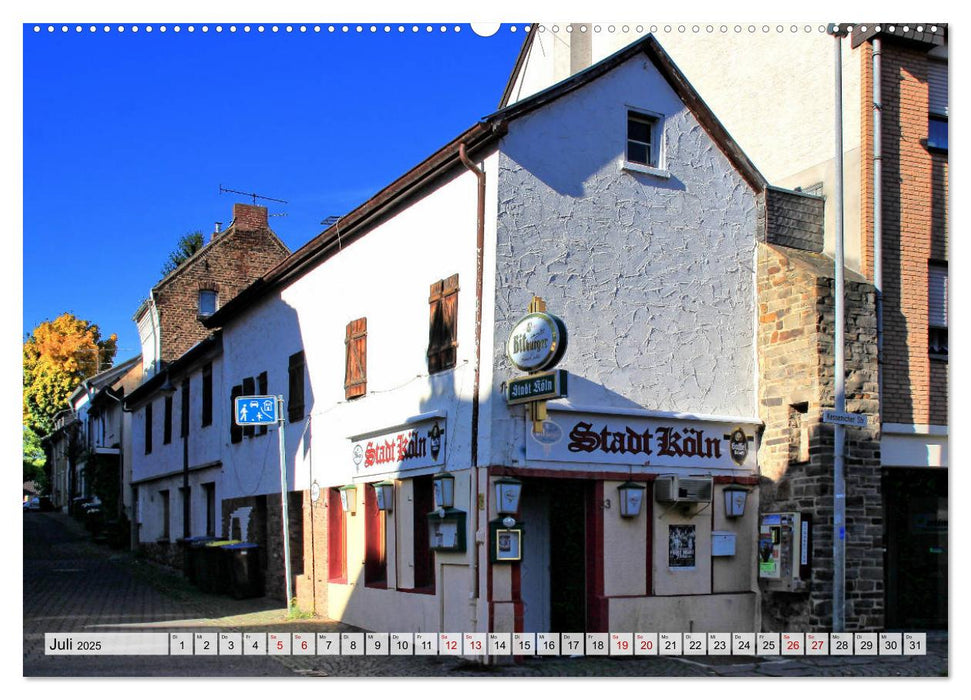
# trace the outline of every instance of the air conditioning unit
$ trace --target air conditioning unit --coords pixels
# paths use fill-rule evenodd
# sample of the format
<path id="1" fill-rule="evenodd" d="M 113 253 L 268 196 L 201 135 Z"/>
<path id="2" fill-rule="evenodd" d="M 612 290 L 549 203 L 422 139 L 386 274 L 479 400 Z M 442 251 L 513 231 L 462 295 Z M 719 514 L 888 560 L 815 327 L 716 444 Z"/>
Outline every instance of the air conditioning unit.
<path id="1" fill-rule="evenodd" d="M 712 477 L 680 477 L 676 475 L 665 475 L 657 478 L 654 485 L 655 500 L 664 503 L 710 503 L 712 499 L 713 481 Z"/>

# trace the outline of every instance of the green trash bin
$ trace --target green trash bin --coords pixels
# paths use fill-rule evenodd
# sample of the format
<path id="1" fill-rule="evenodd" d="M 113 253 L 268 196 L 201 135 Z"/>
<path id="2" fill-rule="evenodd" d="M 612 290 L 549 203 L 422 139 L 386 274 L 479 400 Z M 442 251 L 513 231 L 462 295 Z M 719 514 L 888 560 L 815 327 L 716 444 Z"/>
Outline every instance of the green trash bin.
<path id="1" fill-rule="evenodd" d="M 237 599 L 260 597 L 264 596 L 264 582 L 259 545 L 254 543 L 239 543 L 235 544 L 225 545 L 221 548 L 226 554 L 228 560 L 229 582 L 229 592 L 231 596 Z"/>
<path id="2" fill-rule="evenodd" d="M 229 582 L 228 575 L 228 569 L 225 552 L 221 549 L 223 545 L 239 543 L 239 540 L 214 540 L 203 545 L 200 550 L 201 555 L 198 561 L 199 565 L 197 585 L 201 591 L 212 593 L 223 593 L 227 591 Z"/>

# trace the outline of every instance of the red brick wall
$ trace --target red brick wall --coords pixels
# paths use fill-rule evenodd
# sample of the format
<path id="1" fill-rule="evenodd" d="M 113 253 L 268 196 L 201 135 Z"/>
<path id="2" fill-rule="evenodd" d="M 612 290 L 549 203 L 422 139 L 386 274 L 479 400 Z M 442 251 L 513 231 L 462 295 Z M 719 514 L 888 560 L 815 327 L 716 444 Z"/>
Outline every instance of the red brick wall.
<path id="1" fill-rule="evenodd" d="M 158 285 L 156 289 L 156 299 L 161 329 L 161 359 L 166 362 L 172 362 L 211 333 L 202 323 L 198 314 L 198 295 L 200 290 L 212 290 L 218 293 L 220 307 L 289 254 L 286 248 L 267 227 L 266 208 L 237 204 L 234 208 L 235 222 L 224 232 L 219 234 L 189 263 Z"/>
<path id="2" fill-rule="evenodd" d="M 929 259 L 947 260 L 947 238 L 948 155 L 929 152 L 925 146 L 928 133 L 928 100 L 927 67 L 930 61 L 926 52 L 882 41 L 882 119 L 883 173 L 882 178 L 884 325 L 883 384 L 883 420 L 889 423 L 947 424 L 947 362 L 929 359 L 927 303 Z M 872 47 L 866 43 L 860 52 L 863 80 L 861 99 L 863 137 L 863 228 L 866 238 L 865 270 L 873 278 L 873 198 Z"/>

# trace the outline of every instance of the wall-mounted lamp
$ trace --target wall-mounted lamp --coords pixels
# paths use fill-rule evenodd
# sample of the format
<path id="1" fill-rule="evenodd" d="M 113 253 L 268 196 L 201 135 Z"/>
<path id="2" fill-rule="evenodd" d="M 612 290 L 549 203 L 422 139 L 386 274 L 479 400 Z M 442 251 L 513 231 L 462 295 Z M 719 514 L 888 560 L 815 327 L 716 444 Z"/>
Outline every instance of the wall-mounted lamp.
<path id="1" fill-rule="evenodd" d="M 742 517 L 744 514 L 748 491 L 747 489 L 736 486 L 729 486 L 724 489 L 725 515 L 731 518 Z"/>
<path id="2" fill-rule="evenodd" d="M 644 498 L 646 487 L 644 484 L 631 481 L 626 481 L 618 487 L 620 504 L 620 513 L 622 517 L 629 518 L 636 518 L 640 513 Z"/>
<path id="3" fill-rule="evenodd" d="M 512 516 L 518 512 L 522 486 L 522 482 L 517 479 L 507 477 L 503 477 L 494 481 L 496 502 L 496 509 L 498 514 Z"/>
<path id="4" fill-rule="evenodd" d="M 433 490 L 434 504 L 436 509 L 448 509 L 454 507 L 454 477 L 446 472 L 441 472 L 433 476 Z"/>
<path id="5" fill-rule="evenodd" d="M 389 513 L 393 511 L 394 481 L 382 481 L 374 484 L 377 507 L 380 511 L 384 511 Z"/>
<path id="6" fill-rule="evenodd" d="M 356 486 L 352 485 L 344 486 L 339 488 L 342 509 L 345 513 L 354 514 L 356 513 L 356 504 L 357 500 L 356 491 Z"/>
<path id="7" fill-rule="evenodd" d="M 176 391 L 176 386 L 172 383 L 171 378 L 167 373 L 164 383 L 160 386 L 159 391 L 164 397 L 172 397 Z"/>

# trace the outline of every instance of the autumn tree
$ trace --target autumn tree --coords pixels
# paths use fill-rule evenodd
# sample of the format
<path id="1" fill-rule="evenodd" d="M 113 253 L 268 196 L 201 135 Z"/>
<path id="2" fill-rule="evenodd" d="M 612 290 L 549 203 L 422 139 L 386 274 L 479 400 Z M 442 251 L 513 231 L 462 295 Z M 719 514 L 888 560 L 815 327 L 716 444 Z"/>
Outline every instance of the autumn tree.
<path id="1" fill-rule="evenodd" d="M 163 279 L 180 265 L 201 249 L 205 244 L 203 233 L 199 230 L 183 235 L 179 240 L 175 249 L 170 254 L 161 271 Z"/>
<path id="2" fill-rule="evenodd" d="M 99 326 L 65 313 L 54 320 L 40 323 L 25 340 L 23 346 L 23 425 L 38 435 L 45 435 L 53 431 L 53 417 L 61 410 L 67 408 L 70 395 L 83 380 L 111 367 L 116 351 L 116 334 L 102 340 Z"/>

